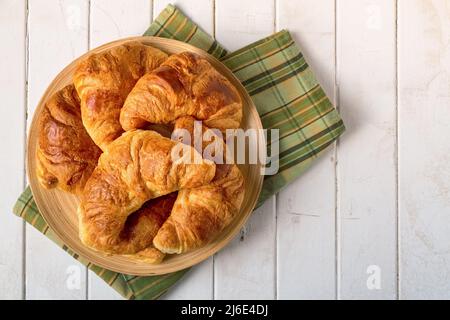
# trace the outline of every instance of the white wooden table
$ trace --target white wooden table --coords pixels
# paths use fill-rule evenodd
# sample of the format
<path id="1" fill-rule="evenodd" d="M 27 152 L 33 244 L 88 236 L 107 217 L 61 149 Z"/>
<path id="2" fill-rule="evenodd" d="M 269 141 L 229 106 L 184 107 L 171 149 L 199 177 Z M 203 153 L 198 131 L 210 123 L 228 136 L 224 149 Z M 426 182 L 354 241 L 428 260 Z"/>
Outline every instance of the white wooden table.
<path id="1" fill-rule="evenodd" d="M 347 128 L 345 136 L 303 176 L 256 211 L 237 239 L 221 252 L 195 268 L 165 298 L 202 299 L 274 299 L 375 299 L 450 298 L 450 0 L 180 0 L 172 2 L 231 51 L 284 28 L 291 31 L 326 91 L 339 107 Z M 0 0 L 0 90 L 2 102 L 0 109 L 0 212 L 0 298 L 53 299 L 120 299 L 114 291 L 39 233 L 10 213 L 13 203 L 26 184 L 24 162 L 26 130 L 38 100 L 54 76 L 69 62 L 89 49 L 118 38 L 141 34 L 153 19 L 170 1 L 162 0 Z"/>

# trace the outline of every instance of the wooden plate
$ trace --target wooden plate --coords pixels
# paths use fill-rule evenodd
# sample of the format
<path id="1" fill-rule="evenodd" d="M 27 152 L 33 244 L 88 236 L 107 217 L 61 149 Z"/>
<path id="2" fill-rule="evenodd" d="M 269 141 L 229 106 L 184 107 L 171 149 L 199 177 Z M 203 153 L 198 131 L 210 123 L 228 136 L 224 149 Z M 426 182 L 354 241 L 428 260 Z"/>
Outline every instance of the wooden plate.
<path id="1" fill-rule="evenodd" d="M 46 222 L 68 247 L 78 254 L 96 265 L 118 272 L 135 275 L 148 275 L 163 274 L 180 270 L 196 264 L 208 258 L 226 245 L 239 231 L 253 210 L 261 190 L 263 179 L 261 172 L 262 164 L 248 164 L 240 166 L 245 178 L 246 190 L 245 198 L 240 213 L 229 227 L 228 226 L 216 240 L 206 246 L 185 254 L 167 256 L 161 264 L 153 265 L 127 257 L 119 255 L 107 255 L 85 247 L 81 242 L 78 236 L 78 225 L 76 211 L 79 202 L 76 196 L 56 189 L 48 190 L 42 187 L 38 181 L 36 173 L 36 150 L 38 138 L 38 123 L 42 108 L 54 93 L 72 82 L 72 77 L 75 67 L 79 60 L 85 58 L 88 54 L 101 52 L 131 41 L 139 41 L 144 44 L 156 47 L 170 54 L 186 51 L 194 52 L 204 57 L 220 72 L 230 80 L 237 89 L 242 97 L 244 114 L 242 125 L 243 129 L 253 128 L 262 129 L 261 121 L 249 95 L 227 67 L 204 51 L 179 41 L 155 37 L 133 37 L 112 42 L 92 50 L 74 61 L 61 71 L 49 86 L 41 99 L 34 115 L 29 133 L 27 158 L 28 176 L 33 195 L 39 209 Z"/>

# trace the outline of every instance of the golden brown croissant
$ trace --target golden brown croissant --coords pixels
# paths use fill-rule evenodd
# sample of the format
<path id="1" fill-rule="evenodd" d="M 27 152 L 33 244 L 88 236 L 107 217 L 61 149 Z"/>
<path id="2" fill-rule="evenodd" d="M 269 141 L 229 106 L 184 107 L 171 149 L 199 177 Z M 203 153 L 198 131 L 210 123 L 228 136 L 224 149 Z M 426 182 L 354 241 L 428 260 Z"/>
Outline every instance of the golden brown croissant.
<path id="1" fill-rule="evenodd" d="M 242 118 L 242 103 L 239 94 L 232 84 L 223 76 L 205 59 L 193 53 L 185 52 L 171 56 L 158 68 L 142 77 L 137 83 L 126 99 L 120 115 L 120 121 L 124 130 L 130 130 L 136 128 L 142 128 L 147 124 L 162 124 L 169 123 L 183 116 L 190 116 L 203 121 L 206 126 L 223 130 L 230 128 L 238 128 Z"/>
<path id="2" fill-rule="evenodd" d="M 39 122 L 39 133 L 37 151 L 37 172 L 38 178 L 42 185 L 47 188 L 57 187 L 63 190 L 77 194 L 80 193 L 95 167 L 101 151 L 94 143 L 83 126 L 80 111 L 80 101 L 73 85 L 68 85 L 53 95 L 44 107 Z"/>
<path id="3" fill-rule="evenodd" d="M 194 188 L 209 183 L 215 174 L 215 164 L 208 160 L 203 160 L 198 152 L 190 147 L 184 146 L 183 156 L 197 156 L 198 163 L 187 163 L 185 157 L 173 162 L 173 152 L 179 148 L 182 144 L 163 137 L 154 131 L 146 130 L 133 130 L 125 133 L 109 145 L 99 159 L 97 166 L 86 184 L 78 211 L 80 238 L 85 245 L 98 250 L 111 253 L 135 253 L 141 250 L 146 243 L 134 234 L 128 234 L 124 233 L 128 217 L 137 210 L 147 201 L 170 193 L 183 188 Z M 155 233 L 164 217 L 156 219 L 154 215 L 150 218 L 141 216 L 138 218 L 139 226 L 135 226 L 136 230 L 150 230 L 149 234 Z"/>
<path id="4" fill-rule="evenodd" d="M 150 263 L 160 263 L 163 259 L 165 254 L 154 248 L 152 242 L 154 237 L 159 229 L 170 214 L 175 200 L 178 193 L 172 193 L 170 194 L 147 201 L 142 207 L 128 216 L 120 235 L 120 240 L 114 248 L 114 253 L 123 253 L 130 258 Z"/>
<path id="5" fill-rule="evenodd" d="M 197 188 L 185 189 L 180 190 L 170 215 L 159 230 L 153 241 L 154 246 L 161 251 L 165 253 L 181 253 L 186 252 L 204 245 L 213 240 L 225 227 L 229 225 L 239 212 L 244 198 L 245 189 L 243 176 L 236 164 L 216 164 L 216 171 L 215 176 L 211 183 Z M 193 136 L 194 120 L 187 117 L 178 119 L 175 123 L 175 129 L 181 128 L 186 129 Z"/>
<path id="6" fill-rule="evenodd" d="M 134 254 L 125 254 L 121 255 L 124 256 L 134 260 L 151 264 L 156 264 L 161 263 L 165 256 L 165 254 L 160 251 L 152 246 L 150 246 L 139 252 Z"/>
<path id="7" fill-rule="evenodd" d="M 101 53 L 91 55 L 79 63 L 74 74 L 74 83 L 81 100 L 81 109 L 83 122 L 89 134 L 97 145 L 104 150 L 109 143 L 118 137 L 123 131 L 119 122 L 120 111 L 127 96 L 139 78 L 157 67 L 167 59 L 167 55 L 158 49 L 135 42 L 122 45 Z"/>

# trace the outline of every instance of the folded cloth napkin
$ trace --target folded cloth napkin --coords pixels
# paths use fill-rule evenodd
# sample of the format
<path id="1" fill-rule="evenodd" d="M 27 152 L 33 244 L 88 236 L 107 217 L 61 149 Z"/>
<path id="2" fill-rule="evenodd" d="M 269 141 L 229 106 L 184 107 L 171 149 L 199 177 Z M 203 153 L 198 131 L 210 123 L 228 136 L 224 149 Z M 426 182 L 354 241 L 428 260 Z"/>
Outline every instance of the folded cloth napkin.
<path id="1" fill-rule="evenodd" d="M 320 154 L 344 132 L 345 128 L 339 115 L 317 81 L 299 49 L 291 37 L 288 31 L 284 30 L 247 46 L 228 55 L 225 49 L 174 6 L 170 5 L 165 8 L 151 25 L 144 35 L 171 38 L 188 43 L 206 51 L 222 61 L 242 83 L 252 98 L 260 115 L 264 129 L 279 129 L 279 170 L 277 174 L 266 176 L 264 182 L 258 205 L 292 181 L 308 168 Z M 95 273 L 127 299 L 156 299 L 162 295 L 186 273 L 188 269 L 160 276 L 137 277 L 118 273 L 96 266 L 79 256 L 64 244 L 51 230 L 39 212 L 29 187 L 27 187 L 18 200 L 14 208 L 14 213 L 24 219 Z"/>

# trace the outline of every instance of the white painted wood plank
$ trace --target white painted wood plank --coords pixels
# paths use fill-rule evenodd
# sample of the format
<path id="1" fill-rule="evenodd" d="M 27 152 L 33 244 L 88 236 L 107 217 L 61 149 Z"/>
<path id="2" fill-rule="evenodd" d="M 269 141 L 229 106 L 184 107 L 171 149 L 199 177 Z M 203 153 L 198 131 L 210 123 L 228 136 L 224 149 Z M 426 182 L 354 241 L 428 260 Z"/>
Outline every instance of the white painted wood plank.
<path id="1" fill-rule="evenodd" d="M 263 206 L 254 211 L 246 225 L 241 231 L 239 236 L 215 256 L 214 273 L 215 277 L 214 282 L 214 298 L 219 300 L 224 299 L 275 299 L 276 282 L 275 279 L 276 272 L 275 267 L 276 260 L 275 245 L 275 231 L 276 227 L 275 218 L 275 196 L 265 202 Z"/>
<path id="2" fill-rule="evenodd" d="M 278 198 L 277 221 L 278 299 L 334 299 L 336 294 L 335 205 L 335 171 L 334 150 L 330 150 L 327 154 L 318 160 L 316 164 L 279 194 Z M 335 9 L 334 0 L 317 1 L 313 0 L 303 0 L 299 1 L 277 1 L 277 29 L 288 29 L 305 56 L 330 99 L 334 101 L 335 59 Z"/>
<path id="3" fill-rule="evenodd" d="M 342 116 L 347 126 L 347 133 L 338 148 L 338 214 L 340 226 L 339 282 L 340 286 L 339 298 L 346 299 L 360 298 L 365 299 L 396 299 L 397 266 L 396 235 L 396 24 L 396 8 L 394 0 L 338 0 L 337 5 L 337 74 L 340 97 L 339 103 Z M 380 286 L 378 289 L 376 279 L 379 271 Z"/>
<path id="4" fill-rule="evenodd" d="M 182 279 L 164 295 L 161 298 L 161 300 L 208 300 L 213 299 L 213 257 L 212 257 L 193 267 L 188 273 L 184 275 Z"/>
<path id="5" fill-rule="evenodd" d="M 124 298 L 118 293 L 113 289 L 104 281 L 92 271 L 88 269 L 88 289 L 87 298 L 90 300 L 123 300 Z"/>
<path id="6" fill-rule="evenodd" d="M 313 69 L 315 75 L 330 99 L 334 101 L 335 80 L 335 0 L 321 0 L 320 2 L 312 0 L 278 0 L 276 10 L 276 24 L 277 30 L 287 29 L 306 58 L 308 63 Z"/>
<path id="7" fill-rule="evenodd" d="M 142 35 L 148 27 L 151 21 L 152 10 L 151 5 L 151 1 L 147 0 L 118 0 L 114 1 L 106 0 L 91 0 L 90 25 L 90 48 L 94 48 L 108 42 L 127 37 Z"/>
<path id="8" fill-rule="evenodd" d="M 450 127 L 450 2 L 446 0 L 400 0 L 399 6 L 399 175 L 400 246 L 401 250 L 400 271 L 400 297 L 404 299 L 450 299 L 450 235 L 449 231 L 450 219 L 450 147 L 449 143 Z"/>
<path id="9" fill-rule="evenodd" d="M 121 0 L 117 1 L 99 0 L 90 0 L 90 26 L 89 47 L 94 48 L 111 41 L 126 37 L 142 35 L 149 25 L 151 21 L 152 12 L 151 1 L 145 0 Z M 88 271 L 88 299 L 97 300 L 101 299 L 114 300 L 119 300 L 123 299 L 116 291 L 112 289 L 101 279 L 94 272 Z"/>
<path id="10" fill-rule="evenodd" d="M 259 0 L 244 1 L 234 0 L 216 0 L 215 24 L 216 32 L 216 37 L 219 42 L 229 50 L 233 51 L 258 40 L 273 33 L 274 31 L 274 0 Z"/>
<path id="11" fill-rule="evenodd" d="M 177 283 L 177 285 L 166 293 L 161 299 L 178 299 L 185 300 L 208 299 L 213 298 L 213 257 L 196 266 Z M 154 9 L 153 14 L 156 19 L 159 14 L 167 5 L 171 3 L 178 7 L 181 11 L 201 27 L 205 31 L 212 35 L 214 31 L 213 0 L 185 0 L 181 1 L 159 0 L 155 0 L 153 5 Z"/>
<path id="12" fill-rule="evenodd" d="M 276 202 L 275 196 L 270 199 L 260 208 L 254 212 L 246 226 L 242 231 L 240 236 L 215 256 L 215 268 L 214 295 L 215 299 L 272 299 L 276 297 L 275 269 L 276 259 L 276 235 Z M 274 32 L 274 2 L 270 0 L 249 1 L 227 0 L 217 0 L 216 5 L 216 39 L 229 50 L 234 50 L 269 35 Z"/>
<path id="13" fill-rule="evenodd" d="M 29 121 L 41 96 L 53 78 L 64 66 L 87 50 L 87 31 L 88 1 L 72 0 L 68 1 L 44 0 L 42 1 L 29 1 L 29 73 L 28 84 L 29 90 L 28 107 Z M 45 237 L 31 226 L 27 226 L 26 253 L 26 269 L 27 279 L 26 298 L 31 299 L 86 299 L 86 268 Z"/>
<path id="14" fill-rule="evenodd" d="M 2 150 L 8 150 L 8 152 L 2 152 L 0 156 L 1 169 L 0 174 L 0 181 L 6 182 L 0 185 L 0 192 L 2 199 L 0 203 L 0 210 L 3 216 L 0 226 L 0 233 L 2 237 L 0 244 L 0 299 L 21 299 L 23 295 L 23 221 L 12 214 L 12 208 L 17 198 L 24 188 L 24 169 L 25 105 L 26 41 L 25 37 L 26 21 L 26 5 L 25 1 L 8 0 L 0 2 L 0 38 L 3 42 L 2 49 L 3 53 L 0 62 L 0 95 L 4 98 L 0 112 L 0 140 Z"/>

